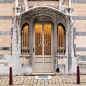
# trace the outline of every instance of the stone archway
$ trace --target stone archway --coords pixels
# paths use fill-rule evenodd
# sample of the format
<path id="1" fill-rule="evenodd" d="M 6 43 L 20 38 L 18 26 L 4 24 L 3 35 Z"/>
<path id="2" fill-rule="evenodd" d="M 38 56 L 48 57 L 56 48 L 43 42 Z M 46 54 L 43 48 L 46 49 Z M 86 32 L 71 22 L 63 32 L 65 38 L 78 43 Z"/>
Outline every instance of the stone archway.
<path id="1" fill-rule="evenodd" d="M 18 14 L 15 18 L 15 22 L 17 23 L 17 28 L 16 26 L 17 30 L 19 39 L 18 42 L 18 47 L 17 45 L 18 49 L 18 56 L 21 55 L 21 33 L 20 35 L 22 25 L 26 23 L 28 23 L 30 32 L 29 37 L 30 42 L 29 43 L 29 47 L 30 45 L 29 50 L 29 55 L 31 55 L 27 57 L 29 57 L 29 64 L 32 71 L 33 73 L 33 34 L 34 22 L 49 22 L 53 23 L 54 29 L 54 36 L 53 41 L 54 39 L 54 46 L 53 44 L 54 50 L 54 69 L 53 73 L 54 73 L 56 69 L 56 65 L 57 65 L 55 61 L 56 61 L 57 51 L 57 32 L 56 34 L 57 30 L 57 26 L 60 22 L 61 23 L 65 26 L 66 32 L 66 53 L 67 57 L 66 60 L 66 64 L 65 64 L 66 66 L 65 73 L 68 73 L 68 57 L 69 53 L 68 49 L 71 50 L 71 47 L 69 47 L 71 43 L 72 42 L 68 42 L 68 40 L 71 38 L 68 38 L 70 26 L 70 20 L 71 16 L 61 12 L 58 10 L 52 7 L 46 6 L 37 6 L 39 7 L 34 7 L 30 9 L 28 9 L 28 10 L 24 12 L 19 15 Z M 18 35 L 14 36 L 17 37 L 17 36 Z M 14 50 L 13 50 L 14 52 L 16 51 Z M 21 69 L 22 71 L 22 68 Z"/>

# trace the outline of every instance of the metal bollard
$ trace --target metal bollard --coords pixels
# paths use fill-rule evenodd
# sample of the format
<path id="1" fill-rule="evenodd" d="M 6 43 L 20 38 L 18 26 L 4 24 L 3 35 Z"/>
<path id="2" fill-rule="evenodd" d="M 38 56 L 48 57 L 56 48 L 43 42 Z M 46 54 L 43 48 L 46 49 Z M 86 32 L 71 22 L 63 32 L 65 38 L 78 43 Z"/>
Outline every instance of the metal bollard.
<path id="1" fill-rule="evenodd" d="M 13 85 L 12 73 L 12 67 L 10 67 L 9 72 L 9 85 Z"/>
<path id="2" fill-rule="evenodd" d="M 77 84 L 80 84 L 80 75 L 79 66 L 77 64 L 77 79 L 76 77 L 77 81 Z"/>

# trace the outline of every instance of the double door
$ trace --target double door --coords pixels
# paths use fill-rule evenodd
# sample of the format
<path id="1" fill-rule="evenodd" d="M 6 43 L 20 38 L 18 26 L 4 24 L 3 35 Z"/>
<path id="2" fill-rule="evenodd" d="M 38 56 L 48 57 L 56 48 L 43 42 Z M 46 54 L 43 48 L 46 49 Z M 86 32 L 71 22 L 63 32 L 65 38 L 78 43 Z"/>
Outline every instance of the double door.
<path id="1" fill-rule="evenodd" d="M 40 24 L 42 23 L 36 23 L 34 26 L 34 40 L 33 49 L 34 53 L 33 62 L 33 72 L 36 73 L 52 73 L 53 71 L 54 65 L 53 62 L 54 64 L 53 50 L 53 31 L 52 24 L 48 23 L 45 24 L 45 23 Z"/>

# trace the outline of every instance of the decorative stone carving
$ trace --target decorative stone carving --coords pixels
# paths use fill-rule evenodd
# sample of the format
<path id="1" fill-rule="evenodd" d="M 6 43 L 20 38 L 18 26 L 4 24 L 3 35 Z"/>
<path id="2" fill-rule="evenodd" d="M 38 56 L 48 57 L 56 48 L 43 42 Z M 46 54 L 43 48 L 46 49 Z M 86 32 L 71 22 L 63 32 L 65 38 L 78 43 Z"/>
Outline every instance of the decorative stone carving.
<path id="1" fill-rule="evenodd" d="M 55 29 L 54 34 L 54 43 L 58 41 L 56 41 L 57 37 L 56 32 L 57 32 L 56 28 L 57 30 L 57 25 L 60 23 L 63 23 L 65 27 L 66 31 L 66 35 L 67 33 L 66 38 L 66 42 L 68 42 L 68 33 L 70 34 L 71 32 L 72 24 L 69 23 L 71 23 L 70 19 L 70 15 L 68 14 L 66 15 L 65 13 L 61 12 L 58 10 L 54 8 L 52 8 L 48 6 L 46 8 L 46 6 L 44 7 L 35 7 L 34 9 L 34 6 L 32 10 L 32 8 L 27 10 L 28 11 L 25 11 L 18 15 L 16 15 L 15 20 L 16 35 L 17 45 L 19 46 L 17 46 L 18 48 L 21 47 L 21 41 L 20 43 L 18 42 L 22 40 L 20 39 L 21 37 L 21 28 L 25 22 L 26 24 L 27 20 L 30 28 L 30 38 L 31 36 L 30 40 L 30 44 L 29 42 L 30 48 L 30 52 L 31 56 L 29 62 L 30 60 L 30 64 L 32 67 L 33 50 L 32 52 L 33 48 L 32 50 L 33 46 L 33 27 L 34 29 L 33 24 L 35 22 L 52 22 L 54 26 L 54 31 Z M 54 44 L 54 57 L 55 57 L 57 53 L 56 49 L 57 51 L 57 44 L 58 43 Z M 18 54 L 21 54 L 21 50 L 17 49 L 19 50 Z M 66 50 L 68 51 L 68 46 L 66 46 L 67 49 Z M 68 66 L 68 62 L 65 64 Z M 67 54 L 68 56 L 68 52 L 65 52 L 67 53 L 66 56 Z M 67 73 L 68 71 L 68 67 L 67 68 Z M 70 32 L 69 30 L 70 27 Z M 66 44 L 68 45 L 68 43 Z M 58 21 L 59 19 L 59 22 Z M 66 21 L 68 22 L 65 22 Z"/>

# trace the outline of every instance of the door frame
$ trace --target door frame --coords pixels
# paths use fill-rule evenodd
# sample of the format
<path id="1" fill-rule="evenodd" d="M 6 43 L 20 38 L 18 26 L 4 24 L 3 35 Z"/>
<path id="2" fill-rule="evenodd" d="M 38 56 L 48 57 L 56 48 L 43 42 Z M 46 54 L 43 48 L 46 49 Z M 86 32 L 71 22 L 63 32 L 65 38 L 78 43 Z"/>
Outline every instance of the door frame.
<path id="1" fill-rule="evenodd" d="M 35 26 L 36 24 L 41 24 L 44 25 L 44 24 L 51 24 L 51 34 L 53 35 L 51 36 L 51 47 L 53 48 L 51 49 L 52 51 L 51 51 L 52 59 L 53 61 L 52 61 L 52 70 L 53 70 L 53 72 L 49 72 L 49 73 L 54 73 L 54 27 L 53 26 L 54 26 L 51 22 L 36 22 L 33 24 L 34 27 L 33 27 L 33 49 L 34 49 L 34 52 L 33 52 L 33 73 L 37 73 L 37 72 L 34 72 L 34 58 L 35 58 Z M 44 26 L 43 27 L 44 28 Z M 42 37 L 43 38 L 43 37 Z M 43 39 L 42 39 L 43 40 Z M 48 72 L 47 73 L 48 73 Z M 44 74 L 45 74 L 45 73 Z"/>

